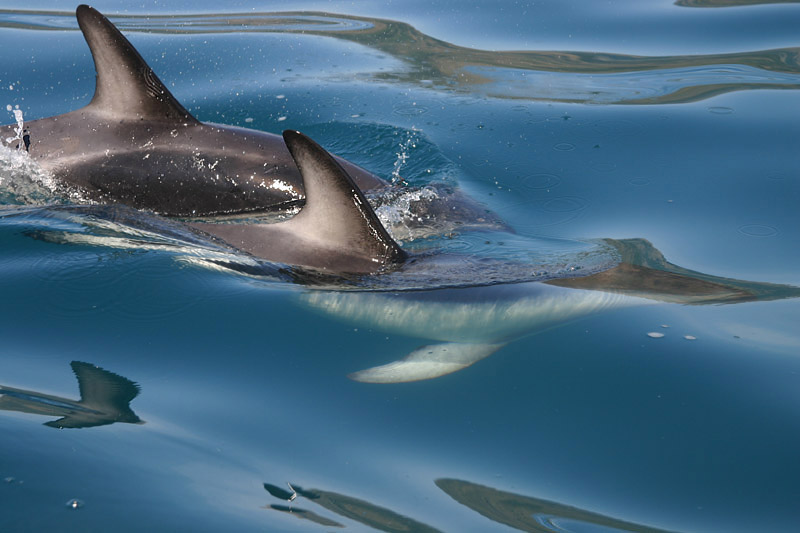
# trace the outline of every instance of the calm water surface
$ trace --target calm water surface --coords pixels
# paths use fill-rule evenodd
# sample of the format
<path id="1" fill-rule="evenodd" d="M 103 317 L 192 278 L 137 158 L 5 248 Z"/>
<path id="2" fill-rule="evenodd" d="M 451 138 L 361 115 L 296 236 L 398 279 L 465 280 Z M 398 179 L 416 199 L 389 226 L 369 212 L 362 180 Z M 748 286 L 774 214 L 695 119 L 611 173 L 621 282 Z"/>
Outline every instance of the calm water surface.
<path id="1" fill-rule="evenodd" d="M 170 248 L 158 236 L 109 238 L 109 232 L 57 209 L 26 206 L 55 200 L 18 189 L 36 174 L 21 157 L 5 150 L 0 158 L 0 281 L 0 530 L 5 531 L 452 531 L 797 531 L 800 518 L 800 298 L 726 305 L 663 304 L 608 309 L 539 333 L 525 320 L 536 311 L 535 284 L 398 294 L 328 293 L 201 267 L 190 250 Z M 507 221 L 517 235 L 457 236 L 451 246 L 504 258 L 515 239 L 645 238 L 676 265 L 717 276 L 800 286 L 800 159 L 800 5 L 794 2 L 701 0 L 592 2 L 238 2 L 221 5 L 202 0 L 175 4 L 103 2 L 94 4 L 122 29 L 180 101 L 200 119 L 276 132 L 289 127 L 389 179 L 397 172 L 414 186 L 440 181 L 459 187 Z M 85 106 L 94 91 L 94 66 L 71 10 L 60 1 L 0 5 L 0 123 L 11 123 L 16 105 L 28 121 Z M 347 376 L 441 342 L 500 343 L 493 355 L 459 372 L 415 383 L 366 384 Z M 516 321 L 491 311 L 506 305 L 518 310 Z M 408 322 L 381 320 L 407 313 Z M 434 309 L 426 323 L 413 318 Z"/>

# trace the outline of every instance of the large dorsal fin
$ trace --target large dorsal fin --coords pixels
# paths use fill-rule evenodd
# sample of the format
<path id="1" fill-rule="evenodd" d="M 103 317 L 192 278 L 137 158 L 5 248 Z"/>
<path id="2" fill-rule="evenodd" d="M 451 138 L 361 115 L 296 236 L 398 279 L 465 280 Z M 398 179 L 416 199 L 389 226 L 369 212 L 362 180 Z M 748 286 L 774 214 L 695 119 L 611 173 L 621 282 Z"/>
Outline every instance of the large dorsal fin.
<path id="1" fill-rule="evenodd" d="M 305 205 L 297 215 L 283 224 L 291 226 L 292 230 L 325 242 L 331 247 L 340 249 L 344 253 L 363 256 L 376 263 L 384 264 L 399 263 L 406 259 L 407 255 L 388 233 L 354 181 L 333 156 L 308 137 L 297 131 L 287 130 L 283 132 L 284 140 L 301 173 L 306 196 Z"/>
<path id="2" fill-rule="evenodd" d="M 106 17 L 96 10 L 86 5 L 79 5 L 76 11 L 77 20 L 92 53 L 97 74 L 96 89 L 94 96 L 88 107 L 97 112 L 116 118 L 162 120 L 197 121 L 174 97 L 154 73 L 134 47 Z"/>

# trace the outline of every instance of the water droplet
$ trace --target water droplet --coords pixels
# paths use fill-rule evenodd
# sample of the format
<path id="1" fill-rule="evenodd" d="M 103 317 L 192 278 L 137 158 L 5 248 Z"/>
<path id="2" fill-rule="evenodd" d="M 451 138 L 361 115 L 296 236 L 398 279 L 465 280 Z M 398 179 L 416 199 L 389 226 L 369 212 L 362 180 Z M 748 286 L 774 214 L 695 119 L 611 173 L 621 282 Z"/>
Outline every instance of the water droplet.
<path id="1" fill-rule="evenodd" d="M 757 237 L 770 237 L 774 236 L 778 234 L 778 229 L 771 226 L 758 224 L 748 224 L 739 227 L 738 229 L 740 233 L 750 236 Z"/>
<path id="2" fill-rule="evenodd" d="M 280 116 L 282 117 L 278 117 L 277 121 L 281 122 L 286 120 L 288 118 L 285 116 Z"/>
<path id="3" fill-rule="evenodd" d="M 553 146 L 554 149 L 558 151 L 571 151 L 575 149 L 575 145 L 568 143 L 564 142 L 566 143 L 559 143 Z"/>
<path id="4" fill-rule="evenodd" d="M 13 483 L 15 480 L 15 478 L 13 477 L 7 477 L 3 480 L 7 483 Z"/>
<path id="5" fill-rule="evenodd" d="M 246 119 L 245 117 L 245 122 L 247 123 L 251 123 L 255 120 L 251 117 L 247 117 Z"/>
<path id="6" fill-rule="evenodd" d="M 659 332 L 648 332 L 647 335 L 648 337 L 655 338 L 660 338 L 664 337 L 664 334 Z"/>
<path id="7" fill-rule="evenodd" d="M 667 324 L 662 324 L 661 327 L 664 328 L 668 328 L 671 327 Z"/>
<path id="8" fill-rule="evenodd" d="M 71 509 L 78 509 L 84 506 L 85 505 L 83 501 L 78 499 L 70 499 L 67 503 L 66 501 L 66 506 Z"/>
<path id="9" fill-rule="evenodd" d="M 696 340 L 696 337 L 691 335 L 686 335 L 685 334 L 684 339 L 692 341 L 692 340 Z"/>

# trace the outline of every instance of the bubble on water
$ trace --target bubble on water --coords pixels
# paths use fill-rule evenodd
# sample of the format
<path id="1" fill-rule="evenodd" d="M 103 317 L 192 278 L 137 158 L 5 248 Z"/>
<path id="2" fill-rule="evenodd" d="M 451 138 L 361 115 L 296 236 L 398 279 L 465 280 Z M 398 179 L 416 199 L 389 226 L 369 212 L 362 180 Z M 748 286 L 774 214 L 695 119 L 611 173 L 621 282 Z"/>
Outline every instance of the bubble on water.
<path id="1" fill-rule="evenodd" d="M 288 118 L 285 116 L 281 116 L 277 118 L 277 121 L 280 122 L 284 121 Z"/>
<path id="2" fill-rule="evenodd" d="M 554 188 L 560 184 L 561 178 L 556 175 L 545 173 L 537 173 L 525 176 L 522 178 L 522 182 L 526 188 L 537 190 L 545 190 Z"/>
<path id="3" fill-rule="evenodd" d="M 248 117 L 243 120 L 247 123 L 251 123 L 255 120 L 251 117 Z"/>
<path id="4" fill-rule="evenodd" d="M 558 151 L 571 151 L 575 149 L 575 145 L 565 142 L 563 143 L 559 143 L 553 146 L 553 150 L 554 149 Z"/>
<path id="5" fill-rule="evenodd" d="M 733 109 L 729 107 L 719 106 L 713 106 L 708 108 L 708 111 L 714 114 L 729 114 L 733 113 Z"/>
<path id="6" fill-rule="evenodd" d="M 777 228 L 768 225 L 756 224 L 747 224 L 739 227 L 738 231 L 744 235 L 756 237 L 771 237 L 777 235 L 779 232 Z"/>
<path id="7" fill-rule="evenodd" d="M 648 332 L 647 335 L 648 337 L 653 338 L 661 338 L 665 336 L 663 333 L 657 332 Z"/>
<path id="8" fill-rule="evenodd" d="M 667 324 L 662 324 L 661 327 L 664 328 L 668 328 L 671 327 Z"/>
<path id="9" fill-rule="evenodd" d="M 81 508 L 85 505 L 83 501 L 79 499 L 75 499 L 73 498 L 66 502 L 66 506 L 71 509 L 77 509 Z"/>
<path id="10" fill-rule="evenodd" d="M 650 179 L 645 177 L 634 177 L 636 178 L 631 178 L 629 181 L 630 184 L 636 186 L 644 186 L 649 184 L 650 183 Z"/>
<path id="11" fill-rule="evenodd" d="M 684 339 L 692 341 L 697 339 L 695 338 L 697 337 L 690 335 L 686 335 L 685 334 Z"/>
<path id="12" fill-rule="evenodd" d="M 3 479 L 7 483 L 13 483 L 15 480 L 15 478 L 10 476 Z"/>

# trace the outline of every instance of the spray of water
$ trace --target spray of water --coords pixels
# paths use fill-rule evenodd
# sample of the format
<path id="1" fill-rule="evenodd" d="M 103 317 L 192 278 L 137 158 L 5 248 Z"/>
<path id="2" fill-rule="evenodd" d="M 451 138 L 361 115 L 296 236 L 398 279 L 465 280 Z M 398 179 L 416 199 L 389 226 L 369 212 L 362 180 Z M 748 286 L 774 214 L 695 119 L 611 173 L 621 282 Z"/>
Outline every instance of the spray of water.
<path id="1" fill-rule="evenodd" d="M 19 105 L 12 107 L 9 103 L 5 108 L 10 112 L 12 112 L 16 122 L 15 137 L 9 137 L 5 139 L 6 143 L 10 144 L 14 142 L 15 140 L 22 141 L 24 128 L 23 112 L 19 109 Z M 18 151 L 19 150 L 23 149 L 23 144 L 24 143 L 20 142 L 17 147 Z"/>
<path id="2" fill-rule="evenodd" d="M 391 182 L 395 185 L 405 185 L 407 184 L 400 174 L 401 171 L 410 157 L 410 153 L 412 149 L 416 148 L 418 134 L 418 130 L 412 127 L 412 129 L 407 132 L 406 137 L 400 144 L 399 150 L 396 154 L 397 158 L 393 166 L 393 170 L 391 174 Z"/>
<path id="3" fill-rule="evenodd" d="M 5 109 L 13 114 L 16 124 L 14 130 L 15 136 L 5 138 L 0 140 L 5 142 L 6 147 L 0 141 L 0 204 L 23 205 L 44 205 L 58 203 L 64 203 L 68 198 L 74 201 L 83 199 L 60 189 L 58 182 L 37 163 L 29 157 L 24 140 L 25 131 L 23 114 L 18 105 L 14 106 L 8 104 Z"/>

